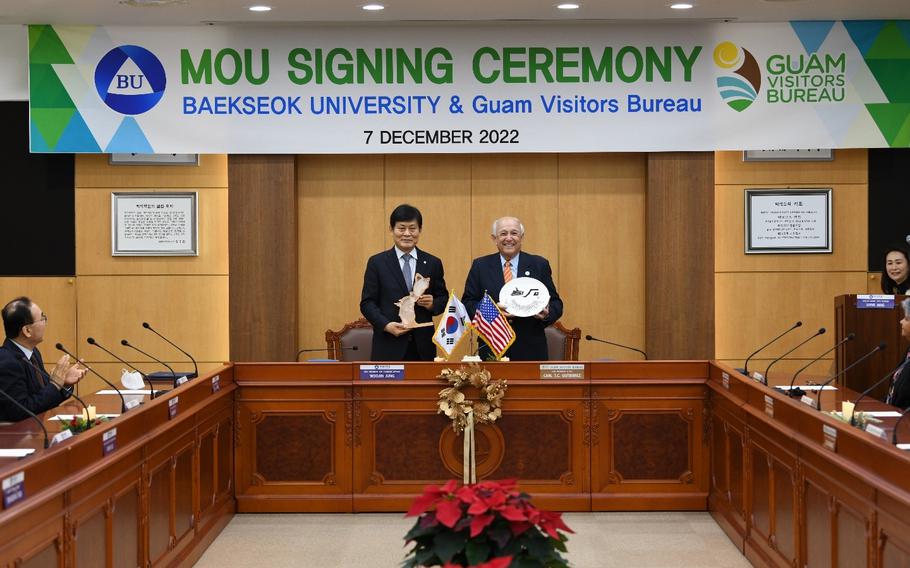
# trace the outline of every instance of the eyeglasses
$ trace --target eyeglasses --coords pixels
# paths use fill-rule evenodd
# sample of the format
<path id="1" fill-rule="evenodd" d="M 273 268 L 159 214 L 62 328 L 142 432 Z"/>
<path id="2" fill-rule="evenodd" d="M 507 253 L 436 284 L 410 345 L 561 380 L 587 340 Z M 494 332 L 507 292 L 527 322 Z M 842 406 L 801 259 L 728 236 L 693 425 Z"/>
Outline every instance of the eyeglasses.
<path id="1" fill-rule="evenodd" d="M 48 320 L 48 318 L 46 314 L 42 313 L 40 319 L 27 325 L 33 325 L 42 322 L 46 323 Z"/>

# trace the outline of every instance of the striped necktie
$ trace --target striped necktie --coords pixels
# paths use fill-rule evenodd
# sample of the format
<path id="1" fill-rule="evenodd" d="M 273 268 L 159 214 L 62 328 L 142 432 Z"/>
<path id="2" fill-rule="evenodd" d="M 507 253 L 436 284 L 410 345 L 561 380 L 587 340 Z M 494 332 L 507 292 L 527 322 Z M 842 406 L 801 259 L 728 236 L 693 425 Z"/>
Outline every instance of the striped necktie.
<path id="1" fill-rule="evenodd" d="M 507 283 L 513 279 L 513 274 L 511 268 L 511 261 L 504 262 L 503 271 L 504 282 Z"/>

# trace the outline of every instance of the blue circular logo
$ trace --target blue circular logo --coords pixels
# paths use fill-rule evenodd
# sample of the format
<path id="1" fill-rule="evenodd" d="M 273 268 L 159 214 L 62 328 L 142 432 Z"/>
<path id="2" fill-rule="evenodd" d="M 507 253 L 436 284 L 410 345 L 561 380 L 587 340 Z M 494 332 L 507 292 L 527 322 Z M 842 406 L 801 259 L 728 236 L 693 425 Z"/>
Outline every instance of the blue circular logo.
<path id="1" fill-rule="evenodd" d="M 95 86 L 98 94 L 108 107 L 122 114 L 135 115 L 146 112 L 155 106 L 163 96 L 166 84 L 166 77 L 163 65 L 155 55 L 143 47 L 132 45 L 123 45 L 110 50 L 99 62 L 95 71 Z"/>

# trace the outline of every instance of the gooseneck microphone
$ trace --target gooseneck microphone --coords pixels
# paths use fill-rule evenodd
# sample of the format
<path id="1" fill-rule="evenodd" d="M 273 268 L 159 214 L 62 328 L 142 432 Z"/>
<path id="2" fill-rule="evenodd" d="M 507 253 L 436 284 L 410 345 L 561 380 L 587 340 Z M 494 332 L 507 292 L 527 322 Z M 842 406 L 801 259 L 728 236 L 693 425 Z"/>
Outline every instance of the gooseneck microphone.
<path id="1" fill-rule="evenodd" d="M 896 371 L 890 371 L 883 377 L 861 393 L 861 394 L 854 403 L 854 412 L 850 421 L 851 425 L 855 425 L 855 415 L 858 409 L 858 405 L 861 400 L 869 394 L 876 388 L 892 377 Z"/>
<path id="2" fill-rule="evenodd" d="M 798 321 L 788 329 L 765 344 L 748 356 L 744 363 L 743 369 L 738 369 L 736 370 L 749 377 L 748 364 L 752 357 L 772 344 L 795 329 L 801 327 L 803 322 Z"/>
<path id="3" fill-rule="evenodd" d="M 598 342 L 610 345 L 615 346 L 629 350 L 635 351 L 643 355 L 644 359 L 646 360 L 648 359 L 647 354 L 643 351 L 639 349 L 629 346 L 609 341 L 594 337 L 590 335 L 586 335 L 585 338 L 587 341 L 591 341 Z"/>
<path id="4" fill-rule="evenodd" d="M 125 399 L 119 389 L 93 369 L 67 350 L 61 343 L 56 343 L 56 349 L 63 352 L 79 362 L 84 367 L 117 392 L 121 399 L 121 413 L 126 413 L 128 409 L 127 410 Z"/>
<path id="5" fill-rule="evenodd" d="M 93 337 L 88 337 L 86 342 L 97 347 L 117 360 L 140 374 L 140 375 L 149 387 L 150 393 L 150 399 L 154 399 L 157 393 L 147 375 L 126 361 L 119 357 L 96 342 Z"/>
<path id="6" fill-rule="evenodd" d="M 824 387 L 828 385 L 840 376 L 844 374 L 868 358 L 881 351 L 887 347 L 887 343 L 883 342 L 870 351 L 828 379 L 828 380 L 821 384 L 818 392 L 817 409 L 821 412 L 821 397 Z"/>
<path id="7" fill-rule="evenodd" d="M 792 397 L 800 397 L 806 393 L 798 387 L 794 387 L 797 376 L 807 369 L 810 366 L 821 359 L 830 352 L 833 351 L 845 343 L 854 339 L 856 334 L 851 332 L 843 339 L 798 370 L 792 377 L 787 394 Z"/>
<path id="8" fill-rule="evenodd" d="M 196 360 L 187 352 L 178 346 L 153 328 L 152 328 L 150 324 L 146 322 L 142 322 L 142 327 L 151 331 L 171 345 L 190 359 L 194 366 L 194 371 L 191 373 L 182 373 L 180 374 L 190 379 L 198 377 L 198 366 Z"/>
<path id="9" fill-rule="evenodd" d="M 0 394 L 21 410 L 25 412 L 30 418 L 36 421 L 41 428 L 44 434 L 44 447 L 45 449 L 49 447 L 49 439 L 47 430 L 42 421 L 37 415 L 24 406 L 10 395 L 1 389 L 0 390 Z"/>
<path id="10" fill-rule="evenodd" d="M 172 385 L 174 389 L 179 386 L 177 382 L 177 376 L 172 367 L 166 363 L 133 345 L 129 343 L 126 339 L 121 339 L 121 345 L 128 347 L 165 366 L 170 372 L 172 376 Z"/>
<path id="11" fill-rule="evenodd" d="M 788 355 L 816 337 L 817 337 L 826 333 L 826 329 L 822 327 L 814 334 L 785 353 L 776 359 L 771 362 L 766 369 L 764 376 L 764 383 L 767 384 L 768 378 L 768 373 L 771 367 L 779 361 L 783 359 Z"/>
<path id="12" fill-rule="evenodd" d="M 322 352 L 327 351 L 325 347 L 321 348 L 305 348 L 298 351 L 295 358 L 296 361 L 299 361 L 299 356 L 304 353 L 317 352 Z M 340 346 L 336 350 L 345 351 L 356 351 L 359 349 L 356 345 L 354 346 L 346 346 L 348 347 Z"/>
<path id="13" fill-rule="evenodd" d="M 897 444 L 897 437 L 898 427 L 901 422 L 906 416 L 910 411 L 910 407 L 909 407 L 901 412 L 901 415 L 895 423 L 892 435 L 892 444 L 895 445 Z"/>

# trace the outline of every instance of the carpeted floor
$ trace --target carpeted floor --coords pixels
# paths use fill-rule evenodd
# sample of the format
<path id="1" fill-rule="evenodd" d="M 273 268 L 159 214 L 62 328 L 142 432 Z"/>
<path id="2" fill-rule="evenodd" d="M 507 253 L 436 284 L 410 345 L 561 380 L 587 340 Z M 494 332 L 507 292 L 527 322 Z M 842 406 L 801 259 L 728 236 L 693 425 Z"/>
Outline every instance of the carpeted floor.
<path id="1" fill-rule="evenodd" d="M 202 568 L 255 567 L 374 568 L 399 566 L 406 551 L 402 538 L 414 521 L 399 514 L 241 514 L 235 516 L 195 566 Z M 750 565 L 707 513 L 572 513 L 564 515 L 565 522 L 577 533 L 570 535 L 568 560 L 576 568 L 648 567 L 655 568 L 685 567 L 697 568 L 746 567 Z"/>

